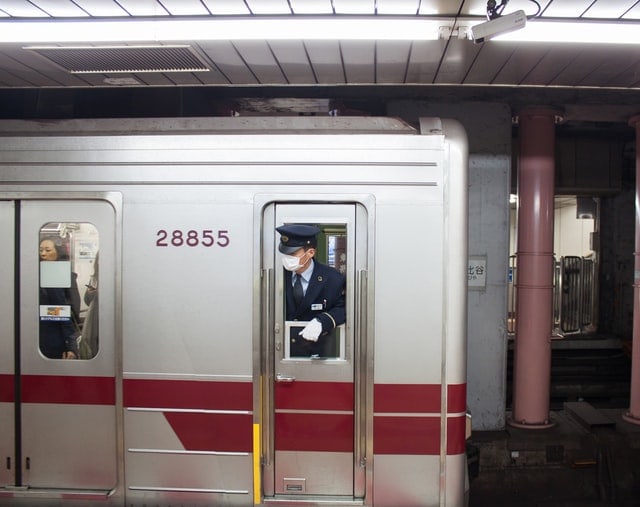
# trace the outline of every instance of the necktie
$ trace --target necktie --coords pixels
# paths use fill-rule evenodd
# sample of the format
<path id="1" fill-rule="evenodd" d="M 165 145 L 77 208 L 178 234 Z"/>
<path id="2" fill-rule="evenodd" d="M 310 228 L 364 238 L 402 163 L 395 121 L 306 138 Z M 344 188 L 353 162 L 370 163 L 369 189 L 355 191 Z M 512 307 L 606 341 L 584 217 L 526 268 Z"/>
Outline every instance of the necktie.
<path id="1" fill-rule="evenodd" d="M 300 275 L 295 275 L 295 280 L 293 288 L 293 294 L 296 307 L 299 306 L 304 296 L 304 294 Z"/>

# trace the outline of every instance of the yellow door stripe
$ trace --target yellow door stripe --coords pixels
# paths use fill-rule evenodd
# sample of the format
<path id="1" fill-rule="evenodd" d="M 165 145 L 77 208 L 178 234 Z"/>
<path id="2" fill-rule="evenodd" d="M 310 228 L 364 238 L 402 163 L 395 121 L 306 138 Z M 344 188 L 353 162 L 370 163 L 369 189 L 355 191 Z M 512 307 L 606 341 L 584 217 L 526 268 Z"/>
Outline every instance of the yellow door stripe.
<path id="1" fill-rule="evenodd" d="M 254 505 L 259 505 L 261 502 L 261 479 L 260 452 L 261 448 L 260 441 L 260 423 L 253 423 L 253 456 L 254 478 L 253 482 L 254 494 Z"/>

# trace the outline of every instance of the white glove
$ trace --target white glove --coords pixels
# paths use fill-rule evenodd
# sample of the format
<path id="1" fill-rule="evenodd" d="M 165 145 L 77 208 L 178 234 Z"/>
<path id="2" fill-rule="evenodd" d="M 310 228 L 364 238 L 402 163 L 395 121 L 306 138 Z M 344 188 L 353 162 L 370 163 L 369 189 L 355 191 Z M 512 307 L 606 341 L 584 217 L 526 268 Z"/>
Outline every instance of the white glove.
<path id="1" fill-rule="evenodd" d="M 321 322 L 316 319 L 311 320 L 299 334 L 301 336 L 306 340 L 316 342 L 318 339 L 322 331 L 322 326 Z"/>

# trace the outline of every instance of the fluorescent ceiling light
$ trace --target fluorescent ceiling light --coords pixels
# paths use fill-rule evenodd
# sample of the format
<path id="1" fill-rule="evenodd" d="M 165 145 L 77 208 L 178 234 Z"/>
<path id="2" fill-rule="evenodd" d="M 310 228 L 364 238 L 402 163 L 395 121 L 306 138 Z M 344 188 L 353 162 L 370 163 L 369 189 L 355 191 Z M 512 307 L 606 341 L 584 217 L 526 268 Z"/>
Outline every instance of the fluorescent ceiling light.
<path id="1" fill-rule="evenodd" d="M 0 21 L 0 43 L 118 43 L 235 40 L 438 40 L 441 27 L 452 27 L 454 22 L 453 18 L 391 17 L 349 17 L 321 16 L 311 17 L 289 16 L 285 17 L 246 17 L 170 19 L 142 19 L 94 20 L 79 19 L 70 21 L 44 20 L 23 21 L 19 20 Z"/>
<path id="2" fill-rule="evenodd" d="M 607 22 L 580 20 L 570 21 L 553 21 L 533 18 L 529 20 L 525 27 L 520 30 L 494 37 L 493 41 L 532 42 L 572 43 L 617 44 L 640 44 L 640 23 L 632 23 L 623 21 Z"/>

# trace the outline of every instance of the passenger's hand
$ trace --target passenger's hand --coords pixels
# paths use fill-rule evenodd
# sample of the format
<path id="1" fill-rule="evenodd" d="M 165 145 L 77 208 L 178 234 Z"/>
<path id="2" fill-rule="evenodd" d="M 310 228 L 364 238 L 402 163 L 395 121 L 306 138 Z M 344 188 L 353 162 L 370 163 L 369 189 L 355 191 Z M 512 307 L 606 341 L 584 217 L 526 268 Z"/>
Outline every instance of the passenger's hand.
<path id="1" fill-rule="evenodd" d="M 77 359 L 77 357 L 75 353 L 71 351 L 64 351 L 63 354 L 62 358 L 65 359 Z"/>
<path id="2" fill-rule="evenodd" d="M 316 342 L 318 339 L 322 331 L 322 324 L 316 319 L 311 320 L 299 334 L 301 336 L 306 340 Z"/>

